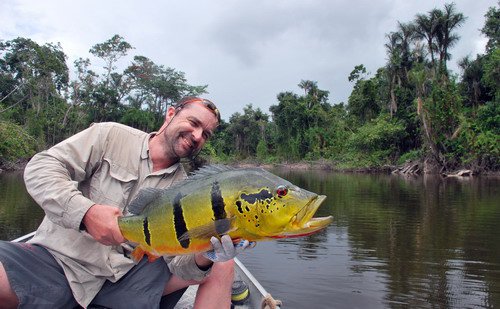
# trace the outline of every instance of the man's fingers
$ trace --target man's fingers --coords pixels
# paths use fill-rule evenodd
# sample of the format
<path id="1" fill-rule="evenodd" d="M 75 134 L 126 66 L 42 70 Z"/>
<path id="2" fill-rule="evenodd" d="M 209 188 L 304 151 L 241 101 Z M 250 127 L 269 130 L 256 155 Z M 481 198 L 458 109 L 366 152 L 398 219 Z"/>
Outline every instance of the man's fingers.
<path id="1" fill-rule="evenodd" d="M 221 243 L 216 237 L 212 236 L 210 240 L 211 241 L 212 247 L 215 252 L 219 252 L 223 251 L 222 245 Z"/>
<path id="2" fill-rule="evenodd" d="M 235 250 L 234 247 L 232 240 L 229 235 L 225 235 L 221 237 L 221 240 L 222 246 L 224 250 L 227 254 L 233 254 L 234 250 Z"/>
<path id="3" fill-rule="evenodd" d="M 205 258 L 207 258 L 214 262 L 223 262 L 232 259 L 252 244 L 247 240 L 243 239 L 236 243 L 233 243 L 233 241 L 229 235 L 224 235 L 219 239 L 215 237 L 211 237 L 210 241 L 212 245 L 213 250 L 204 253 Z"/>
<path id="4" fill-rule="evenodd" d="M 249 245 L 249 241 L 247 240 L 241 240 L 240 242 L 235 245 L 235 249 L 237 253 L 238 254 L 244 251 Z"/>

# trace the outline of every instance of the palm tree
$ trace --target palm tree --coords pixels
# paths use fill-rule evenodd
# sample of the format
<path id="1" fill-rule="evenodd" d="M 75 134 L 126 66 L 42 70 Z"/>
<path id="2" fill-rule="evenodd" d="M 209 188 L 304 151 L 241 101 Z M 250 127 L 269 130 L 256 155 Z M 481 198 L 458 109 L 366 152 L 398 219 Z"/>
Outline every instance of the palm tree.
<path id="1" fill-rule="evenodd" d="M 431 63 L 434 67 L 435 63 L 435 51 L 438 49 L 435 42 L 438 25 L 439 10 L 435 9 L 428 13 L 428 15 L 421 14 L 417 14 L 415 21 L 415 33 L 417 38 L 421 39 L 426 41 L 427 46 L 431 59 Z"/>
<path id="2" fill-rule="evenodd" d="M 419 65 L 412 69 L 410 73 L 410 78 L 414 84 L 416 89 L 417 100 L 417 114 L 422 124 L 423 132 L 424 142 L 430 150 L 433 158 L 443 166 L 443 162 L 441 154 L 435 141 L 435 133 L 431 125 L 430 117 L 429 113 L 424 104 L 425 97 L 428 95 L 429 89 L 428 85 L 429 81 L 429 72 L 426 71 L 429 69 L 422 65 Z"/>
<path id="3" fill-rule="evenodd" d="M 389 86 L 390 98 L 389 109 L 391 118 L 396 111 L 397 113 L 397 103 L 395 93 L 395 89 L 398 81 L 399 86 L 402 82 L 398 73 L 402 60 L 401 59 L 401 53 L 399 47 L 398 42 L 400 35 L 396 32 L 392 32 L 386 36 L 389 41 L 385 46 L 389 57 L 388 62 L 386 66 L 387 70 L 387 74 L 389 82 Z"/>
<path id="4" fill-rule="evenodd" d="M 301 81 L 298 85 L 300 88 L 304 90 L 306 98 L 309 94 L 311 100 L 308 100 L 308 107 L 309 109 L 313 107 L 318 101 L 319 103 L 319 89 L 317 85 L 317 82 L 309 80 L 301 80 Z"/>
<path id="5" fill-rule="evenodd" d="M 404 23 L 398 22 L 398 26 L 399 30 L 396 32 L 392 32 L 388 35 L 386 35 L 389 40 L 389 42 L 385 44 L 389 58 L 387 66 L 388 79 L 389 81 L 390 101 L 389 108 L 391 116 L 397 111 L 397 105 L 395 93 L 396 88 L 408 83 L 408 72 L 411 68 L 412 62 L 411 44 L 415 37 L 415 26 L 410 23 Z"/>
<path id="6" fill-rule="evenodd" d="M 308 93 L 313 86 L 313 82 L 309 80 L 300 80 L 302 81 L 298 84 L 299 88 L 303 89 L 305 93 L 306 97 Z"/>
<path id="7" fill-rule="evenodd" d="M 444 11 L 437 10 L 438 13 L 436 38 L 437 44 L 437 50 L 439 54 L 439 62 L 440 66 L 446 74 L 447 70 L 446 69 L 446 61 L 450 59 L 450 55 L 448 51 L 459 39 L 458 35 L 451 32 L 456 28 L 459 27 L 465 22 L 466 17 L 461 13 L 457 13 L 455 9 L 455 3 L 445 4 Z"/>
<path id="8" fill-rule="evenodd" d="M 441 69 L 447 75 L 446 65 L 446 61 L 450 59 L 450 55 L 448 51 L 459 39 L 458 35 L 451 32 L 463 24 L 466 18 L 462 13 L 457 13 L 455 7 L 455 3 L 450 4 L 445 4 L 444 11 L 437 9 L 430 10 L 427 15 L 423 14 L 417 14 L 415 21 L 415 28 L 414 28 L 417 38 L 425 40 L 428 48 L 432 66 L 436 69 Z M 436 54 L 439 58 L 439 67 L 436 66 Z"/>

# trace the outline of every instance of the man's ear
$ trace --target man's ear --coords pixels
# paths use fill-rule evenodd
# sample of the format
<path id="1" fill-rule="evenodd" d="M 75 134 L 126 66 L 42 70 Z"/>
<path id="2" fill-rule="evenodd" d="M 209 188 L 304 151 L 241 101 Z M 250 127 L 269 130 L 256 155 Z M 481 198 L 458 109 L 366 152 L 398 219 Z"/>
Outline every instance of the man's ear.
<path id="1" fill-rule="evenodd" d="M 176 113 L 176 109 L 172 106 L 171 106 L 169 107 L 168 108 L 166 113 L 165 120 L 166 122 L 171 120 Z"/>

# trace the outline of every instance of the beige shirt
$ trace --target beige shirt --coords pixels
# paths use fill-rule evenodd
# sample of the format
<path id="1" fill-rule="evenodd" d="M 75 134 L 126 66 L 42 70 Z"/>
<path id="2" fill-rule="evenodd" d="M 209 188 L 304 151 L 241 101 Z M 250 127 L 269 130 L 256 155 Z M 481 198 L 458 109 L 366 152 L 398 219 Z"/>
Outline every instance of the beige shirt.
<path id="1" fill-rule="evenodd" d="M 33 198 L 45 210 L 45 217 L 31 242 L 45 247 L 51 252 L 63 269 L 77 302 L 86 308 L 107 280 L 115 282 L 128 272 L 134 265 L 133 261 L 125 256 L 121 246 L 106 246 L 97 242 L 87 233 L 80 230 L 80 225 L 87 210 L 94 204 L 103 204 L 115 206 L 123 210 L 142 187 L 167 187 L 187 176 L 183 168 L 179 163 L 162 170 L 154 172 L 148 149 L 148 141 L 152 135 L 126 126 L 114 123 L 102 123 L 94 125 L 47 150 L 35 155 L 26 167 L 24 176 L 27 189 Z M 193 255 L 165 259 L 173 273 L 185 279 L 201 280 L 206 274 L 196 266 Z"/>

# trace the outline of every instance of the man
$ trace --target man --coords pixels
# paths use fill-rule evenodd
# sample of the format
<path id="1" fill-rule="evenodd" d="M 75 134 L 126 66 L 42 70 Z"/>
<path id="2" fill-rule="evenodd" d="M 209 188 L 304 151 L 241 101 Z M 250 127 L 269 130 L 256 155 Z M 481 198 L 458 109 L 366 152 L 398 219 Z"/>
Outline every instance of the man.
<path id="1" fill-rule="evenodd" d="M 214 238 L 212 242 L 216 250 L 207 254 L 198 254 L 157 260 L 151 263 L 144 259 L 137 265 L 127 256 L 129 252 L 119 244 L 126 241 L 119 230 L 117 218 L 122 215 L 126 205 L 135 197 L 140 189 L 146 187 L 167 187 L 187 176 L 179 162 L 180 158 L 196 155 L 217 127 L 221 117 L 217 109 L 209 100 L 190 97 L 182 100 L 168 109 L 164 123 L 158 132 L 149 134 L 115 123 L 95 124 L 46 151 L 37 154 L 26 167 L 25 178 L 27 190 L 47 214 L 33 239 L 27 244 L 0 242 L 0 308 L 30 307 L 71 308 L 77 306 L 103 308 L 157 308 L 163 295 L 167 295 L 193 284 L 200 283 L 194 307 L 211 308 L 229 308 L 231 286 L 233 278 L 233 257 L 247 246 L 247 241 L 236 249 L 225 235 L 222 239 L 222 244 Z"/>

